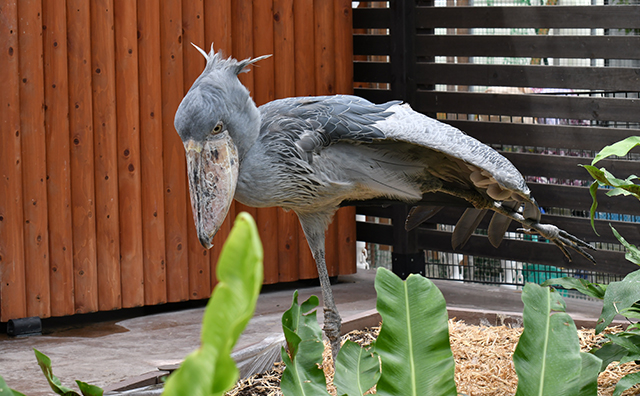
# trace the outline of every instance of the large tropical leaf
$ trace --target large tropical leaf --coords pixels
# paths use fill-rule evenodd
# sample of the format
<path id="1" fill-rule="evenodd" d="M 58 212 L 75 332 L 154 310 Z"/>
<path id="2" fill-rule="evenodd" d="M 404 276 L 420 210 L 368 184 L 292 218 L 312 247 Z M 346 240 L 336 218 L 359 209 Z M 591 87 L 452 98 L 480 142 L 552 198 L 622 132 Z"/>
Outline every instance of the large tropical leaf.
<path id="1" fill-rule="evenodd" d="M 0 396 L 25 396 L 25 395 L 21 393 L 10 388 L 9 387 L 6 383 L 4 379 L 0 375 Z"/>
<path id="2" fill-rule="evenodd" d="M 37 361 L 51 388 L 56 394 L 66 396 L 79 396 L 79 394 L 71 389 L 62 385 L 60 379 L 53 374 L 51 359 L 48 356 L 34 348 L 34 351 Z"/>
<path id="3" fill-rule="evenodd" d="M 610 225 L 610 229 L 611 228 L 614 235 L 618 240 L 626 249 L 625 258 L 629 261 L 637 265 L 640 265 L 640 250 L 634 245 L 626 241 L 617 231 L 614 227 Z"/>
<path id="4" fill-rule="evenodd" d="M 290 356 L 294 359 L 297 354 L 298 345 L 301 341 L 307 339 L 322 340 L 322 331 L 318 323 L 315 309 L 319 304 L 319 300 L 317 296 L 311 296 L 301 304 L 298 304 L 298 292 L 297 289 L 294 293 L 291 307 L 282 315 L 282 326 Z"/>
<path id="5" fill-rule="evenodd" d="M 282 324 L 289 351 L 289 353 L 282 347 L 281 354 L 285 367 L 281 380 L 281 390 L 285 396 L 306 396 L 329 395 L 326 389 L 326 380 L 323 371 L 320 367 L 323 360 L 324 345 L 322 339 L 322 332 L 318 323 L 315 309 L 319 303 L 317 296 L 312 296 L 300 305 L 298 303 L 298 292 L 295 290 L 291 307 L 282 315 Z"/>
<path id="6" fill-rule="evenodd" d="M 580 352 L 582 362 L 580 378 L 578 386 L 579 386 L 578 396 L 593 396 L 597 395 L 598 377 L 602 362 L 600 358 L 590 353 Z"/>
<path id="7" fill-rule="evenodd" d="M 622 281 L 609 283 L 605 294 L 602 312 L 600 317 L 596 326 L 596 334 L 600 333 L 609 325 L 616 315 L 621 311 L 631 307 L 638 301 L 640 301 L 640 270 L 629 273 Z"/>
<path id="8" fill-rule="evenodd" d="M 608 342 L 603 344 L 600 348 L 594 348 L 588 352 L 600 358 L 602 362 L 600 369 L 601 372 L 605 370 L 608 366 L 612 362 L 621 360 L 628 355 L 628 351 L 623 347 L 615 344 L 611 342 Z"/>
<path id="9" fill-rule="evenodd" d="M 249 214 L 242 212 L 237 218 L 218 260 L 217 271 L 218 282 L 208 303 L 204 314 L 201 338 L 202 344 L 200 348 L 188 356 L 180 368 L 169 377 L 163 395 L 221 395 L 234 385 L 239 375 L 237 367 L 230 355 L 233 347 L 254 312 L 263 277 L 263 251 L 255 222 Z"/>
<path id="10" fill-rule="evenodd" d="M 624 391 L 637 384 L 640 383 L 640 372 L 636 372 L 627 375 L 620 379 L 616 385 L 614 391 L 613 396 L 620 396 Z"/>
<path id="11" fill-rule="evenodd" d="M 528 283 L 523 290 L 522 298 L 524 305 L 523 317 L 524 329 L 513 356 L 513 360 L 518 378 L 517 396 L 570 396 L 577 395 L 581 383 L 589 382 L 581 377 L 582 360 L 577 330 L 573 321 L 565 311 L 565 303 L 556 292 L 551 292 L 549 288 Z"/>
<path id="12" fill-rule="evenodd" d="M 603 285 L 592 283 L 585 279 L 569 277 L 564 277 L 562 278 L 554 278 L 546 280 L 541 286 L 552 286 L 556 285 L 566 289 L 574 289 L 585 295 L 603 300 L 606 289 L 606 285 Z"/>
<path id="13" fill-rule="evenodd" d="M 375 281 L 375 286 L 377 293 L 377 309 L 382 317 L 383 324 L 374 348 L 382 360 L 382 374 L 377 386 L 377 395 L 397 396 L 457 395 L 454 378 L 454 361 L 449 342 L 447 311 L 444 298 L 435 285 L 429 280 L 419 275 L 411 275 L 404 281 L 386 269 L 379 267 Z"/>
<path id="14" fill-rule="evenodd" d="M 606 146 L 601 150 L 597 154 L 593 160 L 592 165 L 603 159 L 612 155 L 621 157 L 626 155 L 632 149 L 640 144 L 640 136 L 631 136 L 623 140 L 608 146 Z"/>
<path id="15" fill-rule="evenodd" d="M 336 359 L 334 379 L 334 385 L 336 386 L 338 395 L 357 396 L 361 396 L 378 382 L 381 373 L 380 368 L 380 360 L 378 355 L 370 349 L 366 349 L 354 342 L 348 340 L 342 346 Z"/>

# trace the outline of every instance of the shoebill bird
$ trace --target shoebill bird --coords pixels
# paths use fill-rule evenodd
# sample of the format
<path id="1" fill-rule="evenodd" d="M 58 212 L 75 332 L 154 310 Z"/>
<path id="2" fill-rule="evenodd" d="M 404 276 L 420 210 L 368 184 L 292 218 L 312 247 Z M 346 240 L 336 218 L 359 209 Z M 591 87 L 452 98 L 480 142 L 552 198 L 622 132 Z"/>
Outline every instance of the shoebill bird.
<path id="1" fill-rule="evenodd" d="M 585 251 L 590 245 L 552 225 L 540 223 L 540 212 L 521 174 L 509 161 L 493 149 L 455 128 L 414 111 L 399 100 L 377 105 L 359 97 L 345 95 L 312 97 L 298 97 L 276 100 L 257 108 L 248 91 L 236 77 L 251 65 L 265 57 L 244 60 L 226 59 L 212 49 L 209 54 L 198 48 L 206 60 L 206 67 L 183 99 L 175 116 L 175 126 L 185 146 L 192 207 L 199 240 L 206 249 L 212 247 L 212 239 L 224 220 L 233 199 L 252 207 L 281 207 L 297 214 L 317 266 L 324 302 L 324 331 L 332 346 L 334 356 L 338 352 L 341 321 L 332 294 L 325 261 L 325 231 L 341 203 L 377 199 L 416 203 L 407 220 L 406 227 L 414 227 L 438 211 L 440 207 L 419 207 L 424 194 L 444 193 L 471 203 L 456 225 L 452 240 L 454 247 L 463 246 L 488 210 L 495 212 L 489 226 L 489 241 L 497 248 L 511 220 L 521 223 L 526 232 L 537 233 L 556 244 L 567 257 L 571 248 L 592 261 L 592 257 Z"/>

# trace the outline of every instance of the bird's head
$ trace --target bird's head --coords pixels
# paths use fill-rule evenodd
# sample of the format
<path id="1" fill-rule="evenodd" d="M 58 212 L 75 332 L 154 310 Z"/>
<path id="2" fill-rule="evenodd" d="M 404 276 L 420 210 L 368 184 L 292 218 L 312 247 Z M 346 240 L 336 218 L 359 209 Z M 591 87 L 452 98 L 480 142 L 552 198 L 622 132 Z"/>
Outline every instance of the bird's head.
<path id="1" fill-rule="evenodd" d="M 220 53 L 215 53 L 212 48 L 209 54 L 196 47 L 206 59 L 206 66 L 183 99 L 176 113 L 174 123 L 176 129 L 182 140 L 186 151 L 188 178 L 194 219 L 200 242 L 206 248 L 212 247 L 212 240 L 225 218 L 234 197 L 240 163 L 258 136 L 260 125 L 260 115 L 248 91 L 239 81 L 238 74 L 246 71 L 249 65 L 266 57 L 266 56 L 238 61 L 232 58 L 224 59 Z"/>

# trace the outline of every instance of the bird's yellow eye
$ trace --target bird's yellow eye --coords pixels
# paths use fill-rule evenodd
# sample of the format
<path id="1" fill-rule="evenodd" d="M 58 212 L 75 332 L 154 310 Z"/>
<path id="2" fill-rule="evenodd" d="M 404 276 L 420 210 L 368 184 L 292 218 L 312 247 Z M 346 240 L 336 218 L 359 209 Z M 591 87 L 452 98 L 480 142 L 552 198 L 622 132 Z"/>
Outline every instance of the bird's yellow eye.
<path id="1" fill-rule="evenodd" d="M 223 128 L 223 126 L 222 122 L 218 122 L 214 128 L 213 131 L 214 135 L 215 134 L 222 132 Z"/>

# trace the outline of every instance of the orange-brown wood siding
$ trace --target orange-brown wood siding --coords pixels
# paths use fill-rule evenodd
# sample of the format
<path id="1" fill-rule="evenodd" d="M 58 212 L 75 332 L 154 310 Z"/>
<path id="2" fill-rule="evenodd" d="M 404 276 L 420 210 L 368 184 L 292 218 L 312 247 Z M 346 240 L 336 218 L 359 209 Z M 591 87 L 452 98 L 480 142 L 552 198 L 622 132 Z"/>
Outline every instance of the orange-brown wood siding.
<path id="1" fill-rule="evenodd" d="M 215 265 L 236 213 L 246 209 L 256 218 L 265 249 L 265 284 L 317 277 L 315 265 L 295 214 L 277 208 L 257 209 L 234 203 L 210 250 L 202 249 L 196 236 L 190 208 L 183 147 L 172 123 L 179 102 L 204 67 L 204 60 L 190 42 L 208 51 L 211 45 L 236 59 L 274 54 L 241 77 L 258 105 L 282 97 L 352 92 L 351 2 L 343 0 L 152 0 L 138 3 L 121 0 L 100 0 L 90 3 L 67 0 L 64 8 L 41 0 L 1 1 L 0 36 L 0 126 L 0 321 L 29 316 L 50 317 L 206 298 L 216 284 Z M 353 209 L 341 209 L 327 233 L 327 257 L 330 275 L 355 273 L 355 218 Z"/>

